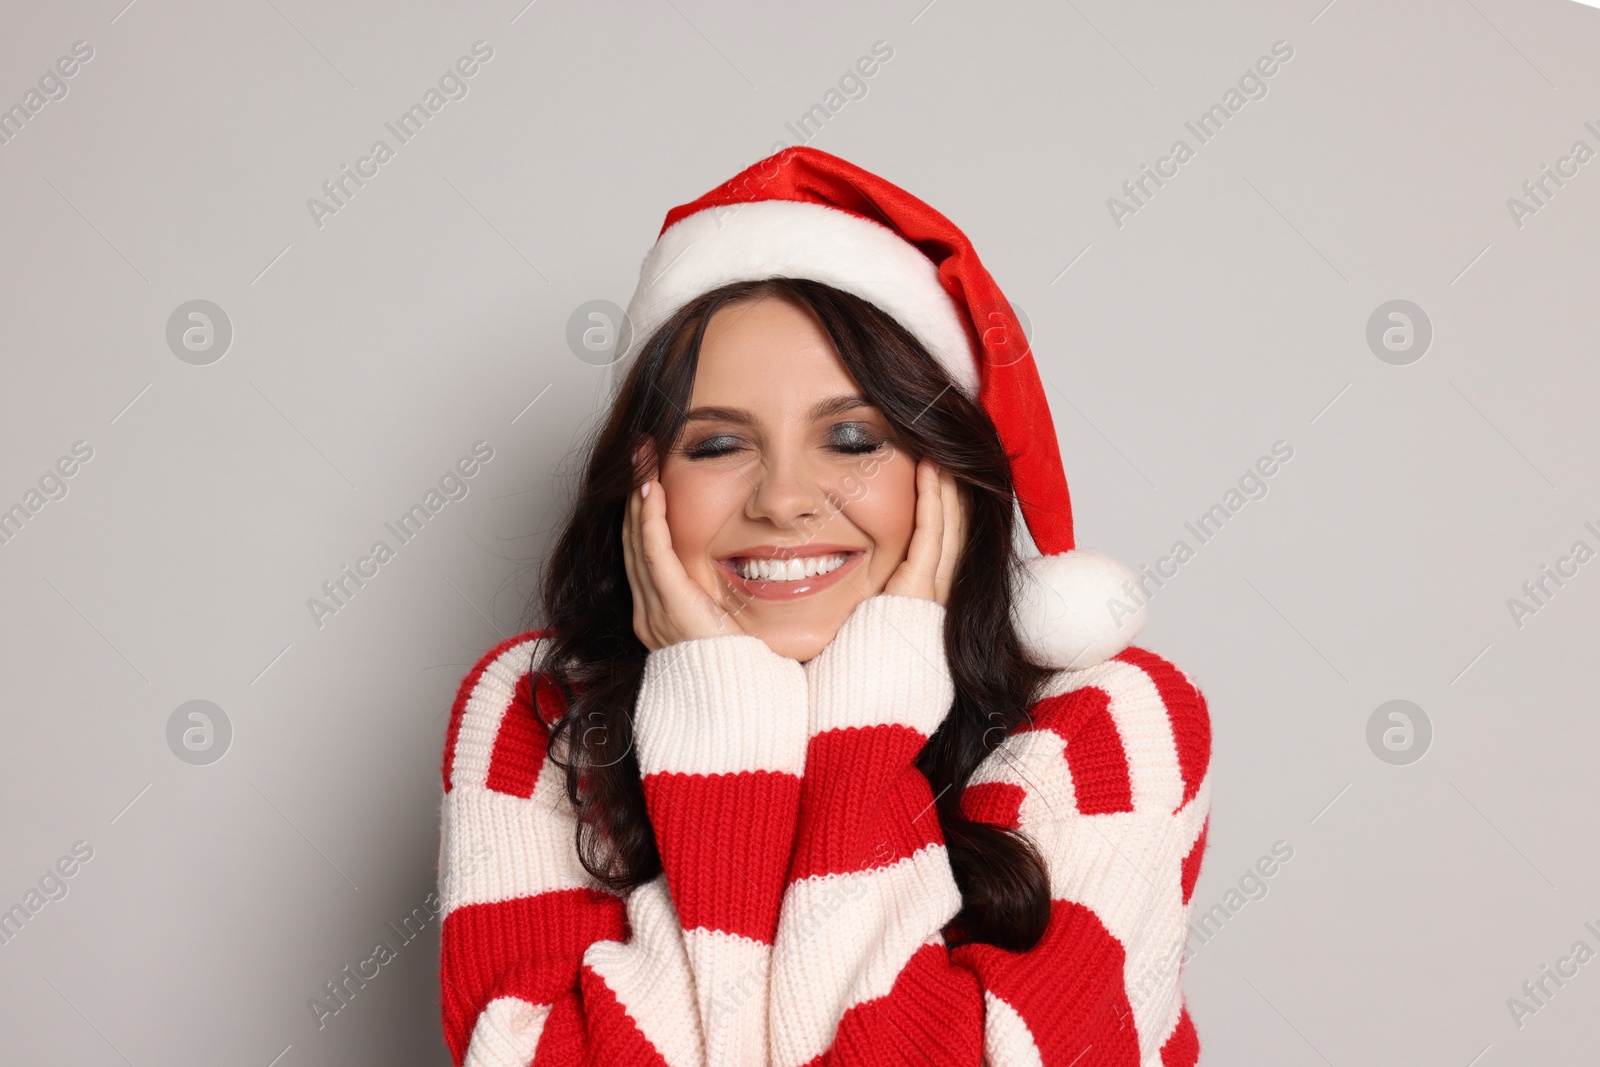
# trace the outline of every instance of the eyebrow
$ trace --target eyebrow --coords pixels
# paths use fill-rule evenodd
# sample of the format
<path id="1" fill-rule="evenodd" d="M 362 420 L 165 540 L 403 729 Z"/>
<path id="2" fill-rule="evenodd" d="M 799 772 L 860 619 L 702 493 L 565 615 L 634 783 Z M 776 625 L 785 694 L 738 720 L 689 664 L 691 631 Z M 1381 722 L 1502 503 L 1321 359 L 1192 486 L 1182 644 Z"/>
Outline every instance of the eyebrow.
<path id="1" fill-rule="evenodd" d="M 808 416 L 812 421 L 826 418 L 859 408 L 871 406 L 868 400 L 859 394 L 843 394 L 823 400 L 812 407 Z M 747 425 L 756 421 L 750 413 L 742 409 L 723 407 L 698 407 L 686 412 L 686 421 L 721 421 Z"/>

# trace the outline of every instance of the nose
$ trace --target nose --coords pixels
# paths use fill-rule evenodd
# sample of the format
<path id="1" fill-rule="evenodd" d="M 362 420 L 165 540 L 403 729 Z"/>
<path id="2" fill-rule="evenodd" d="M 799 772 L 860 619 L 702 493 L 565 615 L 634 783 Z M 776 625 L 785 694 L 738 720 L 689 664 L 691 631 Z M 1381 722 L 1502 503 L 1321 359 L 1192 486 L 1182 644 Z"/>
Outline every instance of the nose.
<path id="1" fill-rule="evenodd" d="M 756 475 L 746 506 L 746 513 L 751 519 L 764 520 L 785 529 L 801 526 L 826 514 L 828 495 L 817 470 L 803 459 L 792 455 L 776 455 L 768 453 Z"/>

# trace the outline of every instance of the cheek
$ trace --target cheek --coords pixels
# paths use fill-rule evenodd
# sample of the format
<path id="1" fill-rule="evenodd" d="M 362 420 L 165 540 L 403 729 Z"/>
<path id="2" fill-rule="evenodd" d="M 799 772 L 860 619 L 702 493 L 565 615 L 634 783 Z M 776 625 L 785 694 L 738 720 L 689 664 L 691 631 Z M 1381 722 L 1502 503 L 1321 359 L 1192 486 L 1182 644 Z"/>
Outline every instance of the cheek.
<path id="1" fill-rule="evenodd" d="M 666 496 L 667 506 L 666 520 L 675 551 L 690 570 L 708 559 L 711 545 L 716 535 L 740 509 L 748 492 L 748 483 L 738 471 L 707 468 L 669 461 L 660 472 L 659 479 Z"/>
<path id="2" fill-rule="evenodd" d="M 916 497 L 914 464 L 907 457 L 901 456 L 880 468 L 866 483 L 866 492 L 846 510 L 851 521 L 873 541 L 874 570 L 890 573 L 905 558 L 915 526 Z"/>

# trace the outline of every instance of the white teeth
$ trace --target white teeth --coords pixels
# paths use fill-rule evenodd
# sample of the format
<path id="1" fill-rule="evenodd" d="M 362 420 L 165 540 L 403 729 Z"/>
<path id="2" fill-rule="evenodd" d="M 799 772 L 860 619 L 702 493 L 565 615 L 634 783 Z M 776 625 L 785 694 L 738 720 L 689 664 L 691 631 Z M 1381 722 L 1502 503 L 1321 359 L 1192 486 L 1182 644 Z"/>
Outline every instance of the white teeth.
<path id="1" fill-rule="evenodd" d="M 734 568 L 739 575 L 748 580 L 777 581 L 794 581 L 826 574 L 842 565 L 848 557 L 846 553 L 824 556 L 797 557 L 786 560 L 776 559 L 743 559 L 736 562 Z"/>

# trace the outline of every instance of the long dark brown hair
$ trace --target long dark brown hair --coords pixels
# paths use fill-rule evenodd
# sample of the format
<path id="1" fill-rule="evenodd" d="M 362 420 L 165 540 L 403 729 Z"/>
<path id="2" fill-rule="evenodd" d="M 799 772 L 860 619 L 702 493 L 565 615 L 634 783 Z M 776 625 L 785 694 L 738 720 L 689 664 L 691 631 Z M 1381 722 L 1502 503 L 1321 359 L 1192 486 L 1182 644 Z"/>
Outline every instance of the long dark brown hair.
<path id="1" fill-rule="evenodd" d="M 1026 719 L 1048 671 L 1027 660 L 1014 629 L 1012 611 L 1014 498 L 1007 455 L 987 414 L 962 392 L 909 331 L 868 301 L 811 279 L 773 278 L 727 285 L 703 294 L 672 315 L 639 349 L 605 424 L 595 437 L 572 510 L 544 569 L 537 612 L 549 632 L 534 685 L 555 687 L 566 710 L 552 722 L 551 752 L 564 732 L 568 744 L 557 759 L 566 775 L 566 792 L 578 815 L 577 852 L 585 868 L 602 884 L 623 895 L 661 872 L 630 731 L 647 651 L 634 633 L 632 600 L 619 540 L 627 498 L 648 474 L 638 474 L 632 455 L 644 441 L 676 442 L 691 395 L 702 338 L 715 311 L 731 304 L 775 296 L 815 313 L 863 394 L 893 426 L 897 445 L 916 459 L 927 457 L 955 476 L 968 503 L 968 539 L 954 575 L 945 622 L 945 649 L 955 694 L 951 710 L 915 760 L 936 795 L 936 810 L 963 905 L 946 936 L 1025 952 L 1042 938 L 1051 911 L 1047 868 L 1032 843 L 1020 832 L 968 819 L 959 808 L 962 790 L 982 758 Z"/>

